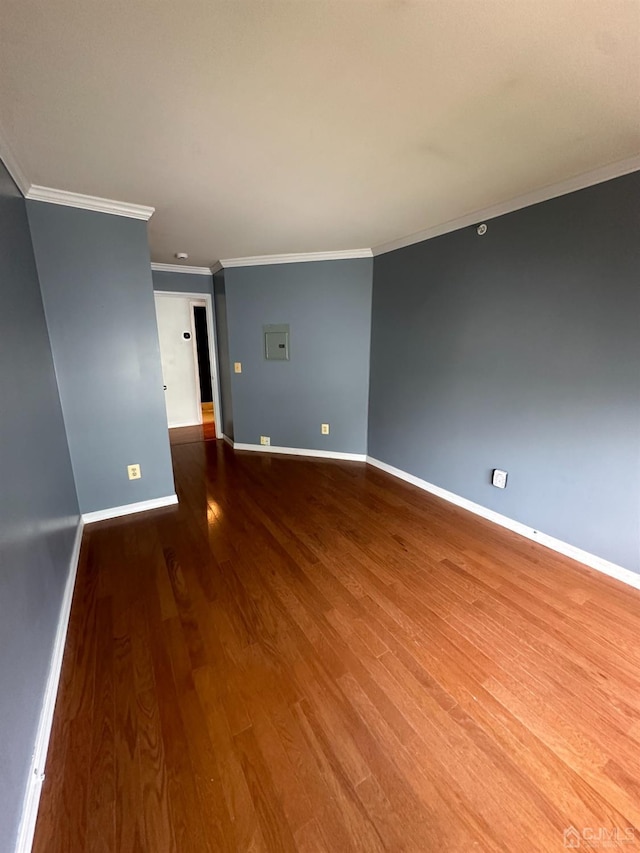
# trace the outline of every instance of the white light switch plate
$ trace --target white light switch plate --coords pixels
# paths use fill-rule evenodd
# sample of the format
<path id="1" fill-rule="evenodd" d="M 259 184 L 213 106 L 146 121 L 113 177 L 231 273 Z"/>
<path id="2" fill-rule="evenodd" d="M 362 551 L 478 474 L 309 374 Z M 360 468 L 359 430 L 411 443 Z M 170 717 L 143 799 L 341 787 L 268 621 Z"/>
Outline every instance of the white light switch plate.
<path id="1" fill-rule="evenodd" d="M 235 362 L 234 365 L 234 372 L 238 374 L 242 373 L 242 366 L 241 362 Z"/>

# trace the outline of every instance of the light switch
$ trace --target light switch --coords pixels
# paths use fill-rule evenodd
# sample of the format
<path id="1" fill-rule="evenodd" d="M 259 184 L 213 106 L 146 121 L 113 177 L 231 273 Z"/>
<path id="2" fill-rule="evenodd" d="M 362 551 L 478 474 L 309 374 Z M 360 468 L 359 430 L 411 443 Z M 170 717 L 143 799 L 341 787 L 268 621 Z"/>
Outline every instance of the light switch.
<path id="1" fill-rule="evenodd" d="M 235 362 L 234 365 L 234 372 L 238 374 L 242 373 L 242 366 L 241 362 Z"/>

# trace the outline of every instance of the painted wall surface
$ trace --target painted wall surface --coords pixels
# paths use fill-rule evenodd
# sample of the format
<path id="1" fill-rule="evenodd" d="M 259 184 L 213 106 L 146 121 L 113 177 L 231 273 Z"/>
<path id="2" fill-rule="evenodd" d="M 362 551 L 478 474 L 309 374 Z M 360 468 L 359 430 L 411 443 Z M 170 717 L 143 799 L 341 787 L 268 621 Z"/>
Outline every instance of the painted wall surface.
<path id="1" fill-rule="evenodd" d="M 211 295 L 213 294 L 213 279 L 212 275 L 201 275 L 186 273 L 162 271 L 152 270 L 153 287 L 154 291 L 189 293 L 205 293 Z"/>
<path id="2" fill-rule="evenodd" d="M 226 303 L 229 337 L 230 362 L 242 362 L 242 374 L 231 373 L 235 442 L 259 444 L 261 434 L 270 436 L 272 445 L 366 454 L 372 275 L 372 259 L 355 259 L 225 269 Z M 266 361 L 264 351 L 263 325 L 290 324 L 290 361 Z M 321 435 L 322 422 L 330 423 L 330 435 Z"/>
<path id="3" fill-rule="evenodd" d="M 218 367 L 220 383 L 220 400 L 222 411 L 223 434 L 233 440 L 234 436 L 233 404 L 231 379 L 232 367 L 230 359 L 225 274 L 223 269 L 214 275 L 214 308 L 218 357 Z"/>
<path id="4" fill-rule="evenodd" d="M 81 511 L 85 513 L 171 495 L 175 492 L 168 436 L 158 338 L 145 221 L 39 202 L 29 201 L 27 207 Z M 128 481 L 127 464 L 140 463 L 143 479 Z"/>
<path id="5" fill-rule="evenodd" d="M 640 571 L 640 238 L 640 172 L 490 220 L 485 237 L 470 227 L 375 258 L 374 276 L 369 437 L 370 455 L 495 511 L 632 570 Z M 490 486 L 490 471 L 496 466 L 510 472 L 506 491 Z"/>
<path id="6" fill-rule="evenodd" d="M 78 506 L 24 201 L 0 162 L 0 289 L 2 300 L 0 318 L 0 850 L 9 851 L 14 848 L 59 615 L 79 516 Z"/>

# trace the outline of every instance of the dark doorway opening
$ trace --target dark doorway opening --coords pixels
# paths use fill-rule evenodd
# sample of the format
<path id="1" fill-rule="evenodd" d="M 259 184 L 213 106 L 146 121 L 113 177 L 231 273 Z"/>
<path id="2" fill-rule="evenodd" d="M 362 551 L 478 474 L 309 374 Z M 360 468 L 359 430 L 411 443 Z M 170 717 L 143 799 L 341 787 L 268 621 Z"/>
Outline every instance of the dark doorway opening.
<path id="1" fill-rule="evenodd" d="M 194 324 L 196 336 L 196 345 L 198 366 L 200 393 L 202 404 L 213 404 L 211 369 L 209 353 L 209 345 L 207 324 L 206 307 L 194 306 Z"/>

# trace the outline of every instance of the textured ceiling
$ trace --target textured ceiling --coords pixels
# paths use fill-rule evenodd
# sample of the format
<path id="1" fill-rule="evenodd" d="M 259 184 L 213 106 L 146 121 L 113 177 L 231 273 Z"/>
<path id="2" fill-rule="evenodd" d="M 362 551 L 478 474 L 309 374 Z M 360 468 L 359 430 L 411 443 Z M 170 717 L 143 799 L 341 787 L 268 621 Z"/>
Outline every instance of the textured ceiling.
<path id="1" fill-rule="evenodd" d="M 193 0 L 0 0 L 0 124 L 30 183 L 156 207 L 149 226 L 153 261 L 171 262 L 175 251 L 189 252 L 189 264 L 206 265 L 219 258 L 354 248 L 382 243 L 640 153 L 640 0 L 449 0 L 378 2 L 363 0 L 273 2 Z"/>

